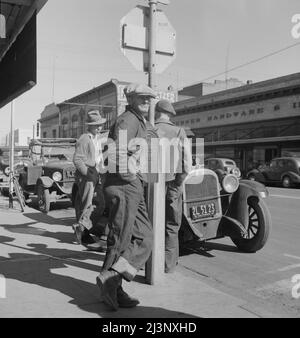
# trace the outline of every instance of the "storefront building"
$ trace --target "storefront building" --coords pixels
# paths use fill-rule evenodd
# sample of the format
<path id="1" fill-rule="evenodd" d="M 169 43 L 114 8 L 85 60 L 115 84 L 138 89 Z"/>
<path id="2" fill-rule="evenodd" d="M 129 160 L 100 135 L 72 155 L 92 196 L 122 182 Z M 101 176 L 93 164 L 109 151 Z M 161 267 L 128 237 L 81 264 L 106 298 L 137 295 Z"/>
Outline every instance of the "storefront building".
<path id="1" fill-rule="evenodd" d="M 205 144 L 205 158 L 214 157 L 223 157 L 235 160 L 243 173 L 261 164 L 268 163 L 272 158 L 280 156 L 300 156 L 300 73 L 290 75 L 252 84 L 248 84 L 240 87 L 182 101 L 173 104 L 177 113 L 175 123 L 179 126 L 190 127 L 197 138 L 204 138 Z"/>
<path id="2" fill-rule="evenodd" d="M 87 113 L 91 110 L 96 109 L 100 111 L 103 117 L 105 117 L 107 121 L 103 129 L 108 130 L 113 124 L 118 116 L 124 112 L 127 104 L 126 98 L 124 94 L 124 89 L 128 83 L 128 82 L 112 79 L 112 80 L 88 91 L 56 105 L 52 104 L 46 106 L 39 120 L 41 127 L 41 134 L 42 138 L 79 138 L 86 130 L 86 126 L 85 122 Z M 167 91 L 158 91 L 158 98 L 163 98 L 168 99 L 172 102 L 177 101 L 177 93 L 171 90 Z"/>

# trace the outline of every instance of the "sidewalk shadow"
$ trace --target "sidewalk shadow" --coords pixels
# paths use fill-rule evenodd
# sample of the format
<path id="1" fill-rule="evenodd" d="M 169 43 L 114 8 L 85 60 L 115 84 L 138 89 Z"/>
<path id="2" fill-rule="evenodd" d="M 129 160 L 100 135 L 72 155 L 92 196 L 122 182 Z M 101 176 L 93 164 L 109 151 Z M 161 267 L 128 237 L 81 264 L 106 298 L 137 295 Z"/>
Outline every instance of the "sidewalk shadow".
<path id="1" fill-rule="evenodd" d="M 75 214 L 74 217 L 55 218 L 43 213 L 24 213 L 23 215 L 28 218 L 33 220 L 38 223 L 43 223 L 51 225 L 55 225 L 66 226 L 68 227 L 72 225 L 75 221 Z"/>
<path id="2" fill-rule="evenodd" d="M 61 274 L 56 270 L 61 269 L 68 268 L 69 262 L 64 262 L 44 256 L 43 254 L 39 255 L 12 253 L 9 258 L 4 258 L 0 263 L 0 269 L 5 278 L 15 280 L 24 283 L 37 285 L 47 289 L 56 291 L 72 299 L 67 302 L 73 304 L 86 313 L 92 313 L 97 315 L 102 318 L 118 318 L 122 317 L 129 318 L 146 318 L 150 317 L 155 318 L 199 318 L 192 315 L 160 308 L 152 307 L 146 307 L 140 306 L 133 309 L 121 309 L 117 312 L 111 312 L 101 300 L 100 291 L 96 285 L 83 280 Z M 48 314 L 43 311 L 38 313 L 41 304 L 37 299 L 37 312 L 34 317 L 42 316 L 44 317 Z M 24 306 L 26 309 L 28 298 L 24 296 Z M 33 298 L 30 302 L 31 310 L 34 305 L 34 294 Z M 45 304 L 50 301 L 45 297 Z M 48 305 L 51 310 L 53 314 L 53 308 Z M 11 265 L 6 263 L 11 261 Z M 25 312 L 23 317 L 27 317 Z M 59 302 L 56 301 L 59 307 Z M 57 315 L 52 316 L 57 318 Z"/>
<path id="3" fill-rule="evenodd" d="M 66 243 L 71 244 L 75 243 L 75 240 L 73 232 L 51 232 L 41 228 L 33 227 L 31 226 L 39 223 L 37 222 L 29 222 L 31 223 L 17 224 L 19 225 L 1 224 L 0 226 L 9 232 L 14 233 L 21 234 L 38 236 L 51 238 L 55 239 L 60 243 Z"/>
<path id="4" fill-rule="evenodd" d="M 210 252 L 214 250 L 221 251 L 230 252 L 243 253 L 243 252 L 239 250 L 236 246 L 232 245 L 218 243 L 212 242 L 208 242 L 192 241 L 180 246 L 180 256 L 186 256 L 192 254 L 197 254 L 210 258 L 214 257 L 216 256 L 211 253 Z"/>
<path id="5" fill-rule="evenodd" d="M 104 261 L 104 253 L 98 253 L 90 251 L 75 251 L 68 249 L 49 248 L 46 244 L 32 243 L 27 244 L 27 247 L 22 247 L 12 243 L 15 239 L 10 237 L 0 236 L 0 244 L 5 245 L 13 249 L 20 249 L 39 254 L 49 258 L 50 259 L 62 260 L 67 261 L 69 265 L 79 268 L 88 269 L 96 272 L 100 272 L 101 263 Z M 97 262 L 97 265 L 85 262 L 83 262 L 88 259 L 92 260 Z M 0 262 L 6 259 L 0 255 Z M 23 255 L 28 255 L 27 253 Z M 21 253 L 18 255 L 22 255 Z"/>

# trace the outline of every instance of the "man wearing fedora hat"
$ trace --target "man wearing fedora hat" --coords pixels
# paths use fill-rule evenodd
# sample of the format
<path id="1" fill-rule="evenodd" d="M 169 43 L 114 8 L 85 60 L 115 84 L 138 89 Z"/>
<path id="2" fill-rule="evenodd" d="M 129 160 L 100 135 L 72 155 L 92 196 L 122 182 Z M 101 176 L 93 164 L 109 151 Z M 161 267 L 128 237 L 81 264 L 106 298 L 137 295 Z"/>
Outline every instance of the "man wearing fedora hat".
<path id="1" fill-rule="evenodd" d="M 149 113 L 150 99 L 156 97 L 155 93 L 149 86 L 133 83 L 128 85 L 124 90 L 128 103 L 125 112 L 117 118 L 115 125 L 111 129 L 108 137 L 116 143 L 116 153 L 117 173 L 107 173 L 104 189 L 107 205 L 110 211 L 109 220 L 110 231 L 108 236 L 106 257 L 101 271 L 96 280 L 101 292 L 103 300 L 112 310 L 116 310 L 120 307 L 127 308 L 134 307 L 140 304 L 138 300 L 129 296 L 122 288 L 122 280 L 132 281 L 139 270 L 149 258 L 152 249 L 153 237 L 152 228 L 145 203 L 144 196 L 143 176 L 140 174 L 138 164 L 144 149 L 131 147 L 131 141 L 139 139 L 146 140 L 147 136 L 146 120 L 143 115 Z M 122 144 L 121 136 L 125 131 L 127 135 L 127 144 Z M 128 170 L 122 170 L 121 162 L 128 164 Z M 130 161 L 134 164 L 129 166 Z"/>
<path id="2" fill-rule="evenodd" d="M 165 138 L 169 140 L 176 140 L 179 146 L 178 149 L 179 166 L 175 168 L 171 168 L 170 172 L 165 174 L 166 184 L 166 212 L 165 235 L 165 273 L 173 273 L 178 262 L 179 252 L 179 246 L 178 233 L 181 225 L 182 211 L 182 184 L 192 166 L 192 158 L 190 148 L 185 146 L 185 141 L 187 137 L 184 129 L 175 125 L 171 122 L 171 118 L 175 116 L 176 112 L 171 103 L 167 100 L 160 100 L 156 105 L 155 109 L 156 113 L 156 120 L 155 124 L 157 133 L 160 138 Z M 166 155 L 173 164 L 171 153 Z"/>
<path id="3" fill-rule="evenodd" d="M 78 188 L 75 203 L 75 207 L 77 222 L 73 227 L 78 243 L 85 245 L 95 245 L 95 241 L 89 233 L 93 226 L 91 219 L 91 216 L 94 208 L 92 203 L 95 189 L 99 181 L 99 166 L 102 159 L 101 151 L 97 137 L 101 130 L 103 125 L 106 121 L 96 109 L 92 111 L 88 112 L 86 122 L 87 128 L 87 132 L 81 136 L 77 142 L 73 161 L 76 168 L 75 178 Z M 96 244 L 95 248 L 101 250 L 103 243 L 99 242 L 98 247 Z"/>

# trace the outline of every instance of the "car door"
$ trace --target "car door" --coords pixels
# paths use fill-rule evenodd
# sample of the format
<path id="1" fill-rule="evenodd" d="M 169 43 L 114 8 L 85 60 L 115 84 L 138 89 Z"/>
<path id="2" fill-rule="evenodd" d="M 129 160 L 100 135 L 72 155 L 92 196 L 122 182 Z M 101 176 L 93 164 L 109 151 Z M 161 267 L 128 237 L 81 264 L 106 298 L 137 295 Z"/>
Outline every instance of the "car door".
<path id="1" fill-rule="evenodd" d="M 269 182 L 270 181 L 274 181 L 277 179 L 275 179 L 277 175 L 278 169 L 278 161 L 280 160 L 272 160 L 269 167 L 267 167 L 263 170 L 263 174 Z"/>

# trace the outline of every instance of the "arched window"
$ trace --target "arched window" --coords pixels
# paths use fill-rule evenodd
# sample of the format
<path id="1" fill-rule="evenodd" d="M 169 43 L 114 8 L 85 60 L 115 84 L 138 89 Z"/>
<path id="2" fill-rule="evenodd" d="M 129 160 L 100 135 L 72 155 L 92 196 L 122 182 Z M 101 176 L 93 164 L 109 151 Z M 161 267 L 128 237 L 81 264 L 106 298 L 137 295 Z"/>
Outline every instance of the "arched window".
<path id="1" fill-rule="evenodd" d="M 85 131 L 85 125 L 86 113 L 84 109 L 82 107 L 79 113 L 79 133 L 80 135 L 84 133 Z"/>
<path id="2" fill-rule="evenodd" d="M 113 105 L 109 103 L 104 105 L 102 112 L 102 116 L 106 119 L 106 122 L 103 127 L 104 130 L 109 130 L 111 126 L 111 122 L 113 117 Z"/>
<path id="3" fill-rule="evenodd" d="M 66 118 L 65 117 L 62 121 L 62 138 L 67 138 L 68 136 L 68 119 Z"/>
<path id="4" fill-rule="evenodd" d="M 73 115 L 71 123 L 71 137 L 76 138 L 77 138 L 79 130 L 78 129 L 79 126 L 78 115 Z"/>

